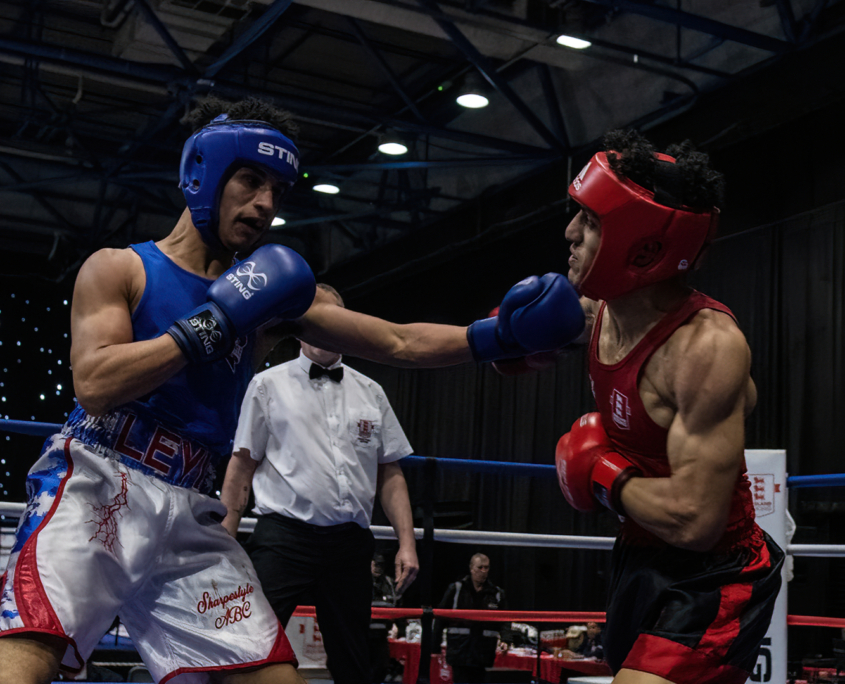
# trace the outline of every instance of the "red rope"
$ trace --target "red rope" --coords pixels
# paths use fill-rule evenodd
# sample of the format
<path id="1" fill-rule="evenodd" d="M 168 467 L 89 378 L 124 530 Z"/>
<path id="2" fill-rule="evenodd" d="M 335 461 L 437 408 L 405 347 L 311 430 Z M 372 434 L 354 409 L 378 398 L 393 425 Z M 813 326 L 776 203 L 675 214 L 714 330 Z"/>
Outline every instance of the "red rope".
<path id="1" fill-rule="evenodd" d="M 834 618 L 811 616 L 789 615 L 787 619 L 787 624 L 795 626 L 815 626 L 824 627 L 845 628 L 845 618 Z"/>
<path id="2" fill-rule="evenodd" d="M 605 612 L 588 612 L 520 611 L 466 610 L 433 609 L 435 617 L 481 621 L 550 622 L 569 622 L 582 623 L 591 621 L 605 622 Z M 845 628 L 845 618 L 833 618 L 814 616 L 788 615 L 787 624 L 794 626 L 810 626 L 840 628 Z M 423 611 L 419 608 L 397 608 L 373 607 L 371 617 L 379 619 L 422 618 Z M 314 606 L 300 606 L 294 611 L 294 616 L 303 617 L 316 617 Z"/>

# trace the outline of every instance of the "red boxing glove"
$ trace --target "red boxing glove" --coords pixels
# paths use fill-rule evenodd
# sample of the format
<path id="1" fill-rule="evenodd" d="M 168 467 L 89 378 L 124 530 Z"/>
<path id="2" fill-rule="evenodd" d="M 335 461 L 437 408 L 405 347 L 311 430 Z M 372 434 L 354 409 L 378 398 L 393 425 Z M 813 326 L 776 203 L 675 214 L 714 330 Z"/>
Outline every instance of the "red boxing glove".
<path id="1" fill-rule="evenodd" d="M 574 422 L 570 432 L 561 437 L 557 445 L 555 458 L 559 484 L 564 495 L 570 505 L 579 511 L 594 511 L 598 501 L 619 515 L 625 515 L 621 500 L 621 490 L 630 478 L 642 475 L 641 471 L 620 454 L 612 450 L 612 445 L 602 425 L 599 413 L 589 413 Z"/>

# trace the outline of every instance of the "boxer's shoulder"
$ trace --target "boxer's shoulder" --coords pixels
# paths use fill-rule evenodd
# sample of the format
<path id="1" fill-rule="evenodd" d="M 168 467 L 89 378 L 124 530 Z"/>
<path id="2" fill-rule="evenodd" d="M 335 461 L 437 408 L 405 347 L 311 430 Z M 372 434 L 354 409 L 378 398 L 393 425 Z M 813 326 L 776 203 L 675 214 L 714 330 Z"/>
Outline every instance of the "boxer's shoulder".
<path id="1" fill-rule="evenodd" d="M 76 284 L 77 293 L 87 290 L 102 294 L 110 292 L 130 302 L 135 302 L 143 291 L 145 283 L 145 272 L 141 258 L 135 251 L 129 248 L 122 249 L 104 248 L 98 250 L 88 257 L 78 273 Z"/>
<path id="2" fill-rule="evenodd" d="M 702 309 L 674 331 L 669 337 L 651 356 L 644 371 L 642 380 L 650 386 L 666 405 L 677 409 L 688 394 L 708 391 L 714 395 L 732 395 L 736 388 L 744 386 L 749 376 L 750 364 L 750 350 L 744 335 L 730 315 L 711 309 Z"/>
<path id="3" fill-rule="evenodd" d="M 659 373 L 664 379 L 663 388 L 678 409 L 690 402 L 697 404 L 709 402 L 716 410 L 720 406 L 732 404 L 747 386 L 750 375 L 751 353 L 744 335 L 730 315 L 712 309 L 703 309 L 695 314 L 688 322 L 678 328 L 663 346 L 656 358 L 659 364 Z"/>

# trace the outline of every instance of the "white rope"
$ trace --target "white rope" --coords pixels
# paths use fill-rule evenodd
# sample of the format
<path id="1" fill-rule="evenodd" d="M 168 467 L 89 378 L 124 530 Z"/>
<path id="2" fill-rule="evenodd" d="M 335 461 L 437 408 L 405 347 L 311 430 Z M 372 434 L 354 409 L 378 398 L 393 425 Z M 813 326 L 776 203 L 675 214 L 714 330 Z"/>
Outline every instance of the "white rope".
<path id="1" fill-rule="evenodd" d="M 567 535 L 530 534 L 520 533 L 435 529 L 434 534 L 435 541 L 455 543 L 479 543 L 487 545 L 580 549 L 610 550 L 616 540 L 612 537 L 598 537 Z M 815 544 L 790 544 L 787 550 L 792 556 L 813 557 L 845 557 L 845 545 Z M 0 521 L 3 517 L 18 518 L 25 508 L 25 504 L 6 502 L 0 502 Z M 376 539 L 397 539 L 394 530 L 386 526 L 371 526 L 371 530 Z M 250 533 L 254 530 L 256 518 L 242 518 L 238 532 Z M 422 539 L 424 532 L 422 528 L 414 528 L 416 539 Z"/>
<path id="2" fill-rule="evenodd" d="M 794 556 L 813 557 L 840 557 L 845 556 L 845 545 L 819 544 L 790 544 L 787 551 Z"/>

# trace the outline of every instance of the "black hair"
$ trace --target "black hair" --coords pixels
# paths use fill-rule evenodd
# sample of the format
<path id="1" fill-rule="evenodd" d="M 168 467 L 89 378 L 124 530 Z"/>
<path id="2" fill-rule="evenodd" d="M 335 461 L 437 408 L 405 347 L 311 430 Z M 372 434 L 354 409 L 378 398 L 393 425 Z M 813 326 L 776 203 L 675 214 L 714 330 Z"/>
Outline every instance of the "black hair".
<path id="1" fill-rule="evenodd" d="M 233 120 L 248 120 L 265 122 L 294 141 L 299 132 L 299 128 L 292 115 L 289 111 L 279 108 L 268 102 L 255 97 L 250 97 L 234 102 L 224 100 L 215 96 L 207 96 L 197 101 L 195 106 L 187 116 L 186 120 L 194 132 L 207 125 L 216 117 L 225 113 Z"/>
<path id="2" fill-rule="evenodd" d="M 664 153 L 676 159 L 670 191 L 684 205 L 694 209 L 702 210 L 724 206 L 724 175 L 710 167 L 709 156 L 697 150 L 691 141 L 687 140 L 679 144 L 670 145 Z M 655 155 L 657 151 L 651 143 L 636 130 L 615 130 L 605 134 L 604 145 L 609 163 L 616 174 L 625 177 L 646 188 L 654 190 L 659 177 L 664 180 Z"/>

